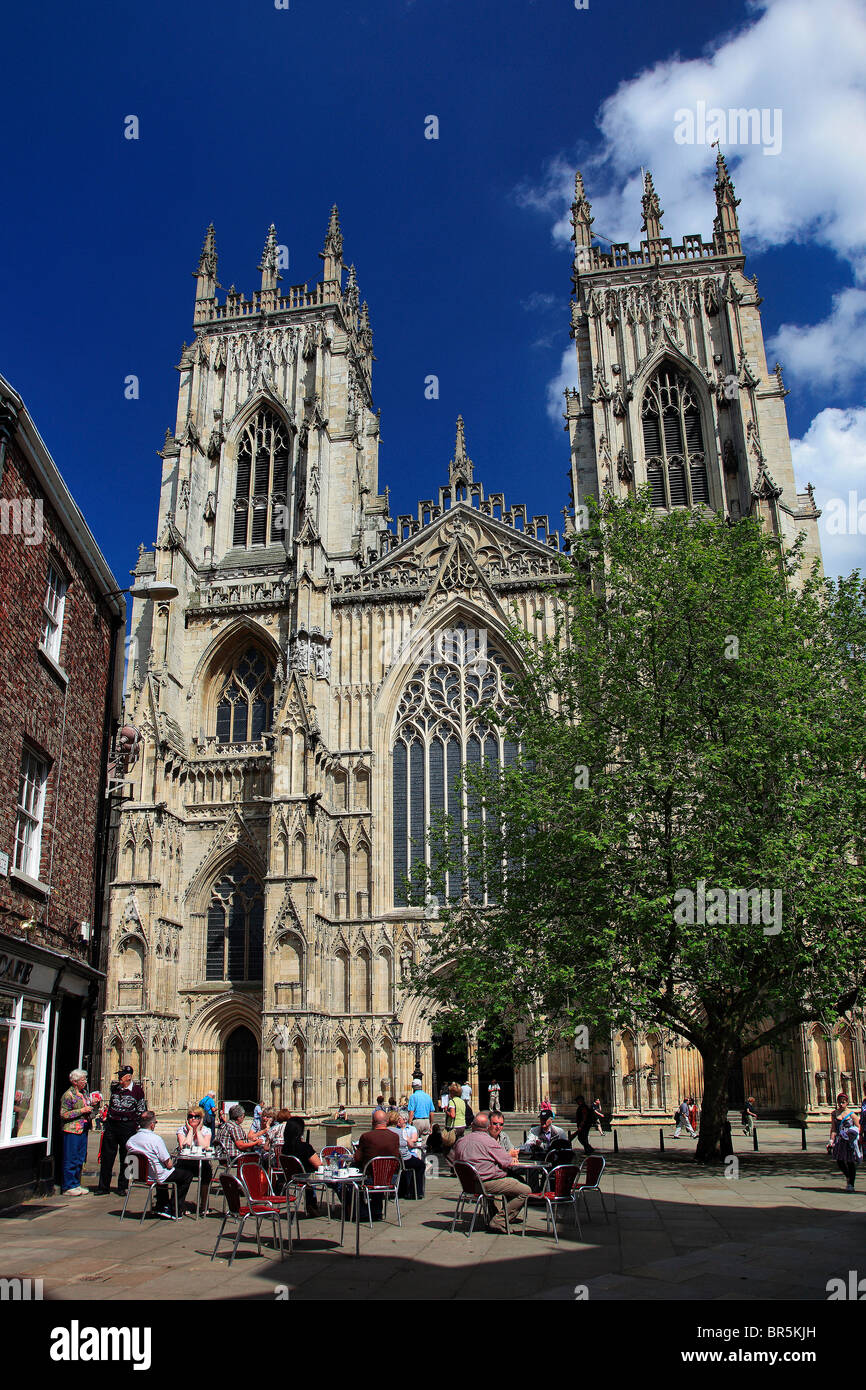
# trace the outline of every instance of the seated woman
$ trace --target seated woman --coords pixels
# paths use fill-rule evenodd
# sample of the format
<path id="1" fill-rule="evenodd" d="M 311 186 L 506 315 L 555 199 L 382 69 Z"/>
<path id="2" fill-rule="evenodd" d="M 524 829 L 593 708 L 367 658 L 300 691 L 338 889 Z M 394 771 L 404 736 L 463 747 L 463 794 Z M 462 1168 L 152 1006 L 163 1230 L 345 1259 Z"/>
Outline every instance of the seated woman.
<path id="1" fill-rule="evenodd" d="M 304 1128 L 301 1122 L 295 1118 L 287 1117 L 283 1130 L 283 1157 L 290 1155 L 300 1160 L 306 1172 L 314 1172 L 322 1166 L 322 1159 L 312 1146 L 303 1139 Z M 318 1215 L 318 1205 L 315 1191 L 308 1187 L 306 1191 L 306 1209 L 308 1215 Z"/>
<path id="2" fill-rule="evenodd" d="M 417 1149 L 418 1133 L 413 1126 L 407 1126 L 399 1110 L 390 1110 L 387 1117 L 388 1128 L 397 1134 L 400 1147 L 400 1157 L 403 1163 L 404 1170 L 399 1189 L 399 1196 L 408 1199 L 414 1199 L 416 1193 L 419 1200 L 425 1196 L 425 1185 L 426 1165 L 424 1157 Z M 409 1173 L 415 1173 L 414 1183 L 409 1181 Z"/>
<path id="3" fill-rule="evenodd" d="M 212 1138 L 211 1131 L 205 1124 L 205 1112 L 200 1106 L 189 1108 L 186 1123 L 176 1131 L 179 1150 L 182 1155 L 185 1149 L 198 1148 L 205 1151 L 210 1150 Z M 210 1162 L 201 1163 L 200 1212 L 207 1212 L 208 1192 L 212 1179 L 212 1168 Z M 197 1161 L 186 1160 L 181 1156 L 177 1161 L 177 1166 L 189 1168 L 197 1174 L 199 1165 Z"/>
<path id="4" fill-rule="evenodd" d="M 287 1108 L 282 1108 L 275 1112 L 275 1116 L 270 1126 L 269 1137 L 271 1147 L 278 1145 L 282 1146 L 284 1142 L 285 1123 L 291 1118 L 291 1113 Z"/>

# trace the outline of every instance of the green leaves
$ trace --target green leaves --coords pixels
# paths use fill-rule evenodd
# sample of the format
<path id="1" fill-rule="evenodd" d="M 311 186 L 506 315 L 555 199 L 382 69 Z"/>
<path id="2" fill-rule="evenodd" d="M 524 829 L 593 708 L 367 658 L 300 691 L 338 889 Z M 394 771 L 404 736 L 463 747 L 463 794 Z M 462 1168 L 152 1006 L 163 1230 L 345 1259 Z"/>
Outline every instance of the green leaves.
<path id="1" fill-rule="evenodd" d="M 657 517 L 644 496 L 594 512 L 568 569 L 571 583 L 552 589 L 556 636 L 545 642 L 516 627 L 511 636 L 524 661 L 511 708 L 491 714 L 521 746 L 521 758 L 509 769 L 472 768 L 463 774 L 475 813 L 461 833 L 431 835 L 431 866 L 423 892 L 456 885 L 415 983 L 465 1027 L 474 1027 L 505 1000 L 516 1016 L 531 1017 L 523 1054 L 555 1045 L 580 1023 L 602 1031 L 616 1023 L 669 1027 L 709 1047 L 742 1054 L 783 1025 L 830 1014 L 862 988 L 864 964 L 864 727 L 866 723 L 866 594 L 858 575 L 835 584 L 801 573 L 797 549 L 785 558 L 753 518 L 736 522 L 681 511 Z M 697 889 L 724 890 L 727 916 L 675 921 L 676 892 Z M 781 893 L 780 932 L 741 912 L 745 889 Z M 469 883 L 486 885 L 486 900 L 472 903 L 463 896 Z"/>

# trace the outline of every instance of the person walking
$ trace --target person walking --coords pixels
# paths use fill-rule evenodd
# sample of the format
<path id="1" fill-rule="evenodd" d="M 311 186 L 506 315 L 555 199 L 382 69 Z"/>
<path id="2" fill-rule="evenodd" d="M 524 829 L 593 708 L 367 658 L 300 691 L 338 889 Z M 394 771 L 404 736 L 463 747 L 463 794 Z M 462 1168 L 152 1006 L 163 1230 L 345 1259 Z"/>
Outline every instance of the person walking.
<path id="1" fill-rule="evenodd" d="M 488 1087 L 489 1107 L 489 1111 L 499 1111 L 500 1103 L 500 1094 L 501 1090 L 500 1085 L 497 1080 L 493 1079 Z"/>
<path id="2" fill-rule="evenodd" d="M 681 1102 L 676 1113 L 675 1119 L 676 1129 L 673 1138 L 679 1138 L 682 1130 L 685 1127 L 690 1137 L 697 1138 L 697 1134 L 691 1123 L 689 1116 L 689 1102 L 688 1098 L 684 1098 Z"/>
<path id="3" fill-rule="evenodd" d="M 462 1137 L 466 1127 L 466 1103 L 461 1093 L 461 1088 L 455 1081 L 449 1088 L 448 1104 L 446 1111 L 446 1132 L 455 1131 L 458 1138 Z"/>
<path id="4" fill-rule="evenodd" d="M 747 1137 L 751 1137 L 758 1115 L 754 1098 L 751 1096 L 747 1098 L 742 1114 L 742 1120 L 743 1132 Z"/>
<path id="5" fill-rule="evenodd" d="M 134 1081 L 134 1071 L 130 1065 L 120 1069 L 119 1079 L 111 1084 L 106 1122 L 102 1140 L 101 1159 L 98 1186 L 94 1189 L 95 1195 L 109 1195 L 115 1156 L 119 1155 L 118 1191 L 122 1196 L 127 1190 L 126 1156 L 127 1142 L 138 1131 L 141 1120 L 147 1109 L 143 1088 Z"/>
<path id="6" fill-rule="evenodd" d="M 63 1134 L 63 1174 L 60 1194 L 72 1196 L 90 1195 L 89 1190 L 81 1186 L 81 1173 L 86 1159 L 88 1136 L 91 1125 L 92 1107 L 87 1092 L 87 1077 L 84 1071 L 76 1069 L 69 1073 L 70 1087 L 61 1097 L 60 1112 Z"/>
<path id="7" fill-rule="evenodd" d="M 831 1122 L 828 1150 L 836 1160 L 838 1166 L 846 1178 L 846 1192 L 855 1192 L 855 1177 L 857 1164 L 863 1160 L 859 1137 L 859 1116 L 851 1106 L 846 1093 L 839 1093 Z"/>
<path id="8" fill-rule="evenodd" d="M 593 1109 L 586 1101 L 583 1095 L 578 1095 L 576 1105 L 576 1122 L 577 1126 L 576 1137 L 582 1146 L 584 1152 L 588 1155 L 596 1152 L 589 1143 L 589 1132 L 595 1122 Z"/>
<path id="9" fill-rule="evenodd" d="M 432 1097 L 424 1091 L 421 1080 L 413 1078 L 412 1087 L 412 1095 L 409 1101 L 408 1110 L 408 1120 L 417 1130 L 419 1135 L 423 1140 L 430 1133 L 431 1117 L 435 1110 L 435 1106 Z"/>

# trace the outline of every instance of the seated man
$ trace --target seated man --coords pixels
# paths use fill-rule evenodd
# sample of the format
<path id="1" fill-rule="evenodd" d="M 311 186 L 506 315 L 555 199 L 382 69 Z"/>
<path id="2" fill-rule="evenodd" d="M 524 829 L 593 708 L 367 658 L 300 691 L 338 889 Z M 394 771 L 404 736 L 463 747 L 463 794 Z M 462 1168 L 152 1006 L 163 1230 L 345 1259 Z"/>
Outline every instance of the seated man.
<path id="1" fill-rule="evenodd" d="M 370 1161 L 378 1157 L 400 1157 L 400 1146 L 397 1134 L 387 1128 L 387 1113 L 378 1107 L 373 1113 L 373 1129 L 361 1135 L 354 1156 L 354 1165 L 363 1172 Z M 382 1218 L 383 1197 L 371 1197 L 370 1202 L 372 1220 L 378 1220 Z M 351 1200 L 351 1185 L 346 1197 Z"/>
<path id="2" fill-rule="evenodd" d="M 156 1215 L 164 1219 L 180 1219 L 183 1215 L 184 1198 L 195 1174 L 189 1167 L 173 1167 L 167 1148 L 161 1137 L 154 1133 L 156 1119 L 154 1111 L 145 1111 L 141 1117 L 139 1131 L 130 1137 L 126 1145 L 127 1154 L 143 1156 L 147 1159 L 149 1175 L 157 1183 L 156 1196 Z M 170 1183 L 176 1185 L 178 1192 L 178 1218 L 174 1217 L 169 1204 L 167 1187 Z"/>
<path id="3" fill-rule="evenodd" d="M 220 1146 L 227 1162 L 233 1165 L 246 1151 L 258 1149 L 260 1141 L 260 1135 L 254 1135 L 248 1140 L 245 1134 L 241 1122 L 245 1113 L 242 1105 L 236 1104 L 230 1108 L 228 1120 L 220 1126 L 217 1136 L 217 1142 Z"/>
<path id="4" fill-rule="evenodd" d="M 568 1140 L 566 1132 L 553 1124 L 553 1116 L 548 1112 L 542 1112 L 539 1119 L 539 1123 L 531 1128 L 526 1142 L 521 1147 L 521 1152 L 539 1158 L 544 1157 L 553 1144 L 558 1141 L 564 1141 L 564 1146 L 568 1148 Z"/>
<path id="5" fill-rule="evenodd" d="M 513 1160 L 517 1160 L 519 1156 L 519 1149 L 512 1144 L 509 1136 L 504 1130 L 504 1117 L 500 1111 L 490 1110 L 489 1115 L 489 1131 L 493 1139 L 497 1141 Z"/>
<path id="6" fill-rule="evenodd" d="M 509 1223 L 516 1224 L 522 1221 L 521 1212 L 531 1191 L 530 1187 L 509 1174 L 514 1160 L 489 1132 L 489 1120 L 486 1112 L 479 1112 L 474 1119 L 471 1129 L 458 1139 L 452 1151 L 452 1161 L 472 1163 L 487 1192 L 493 1195 L 506 1197 Z M 505 1233 L 505 1217 L 498 1212 L 489 1225 L 490 1232 Z"/>

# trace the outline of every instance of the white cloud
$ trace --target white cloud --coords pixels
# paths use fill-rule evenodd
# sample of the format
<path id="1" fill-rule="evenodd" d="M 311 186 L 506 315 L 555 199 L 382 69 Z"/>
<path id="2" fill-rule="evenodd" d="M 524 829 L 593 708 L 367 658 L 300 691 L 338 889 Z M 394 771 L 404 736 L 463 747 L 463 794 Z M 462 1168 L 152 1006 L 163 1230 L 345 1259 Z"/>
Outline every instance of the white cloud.
<path id="1" fill-rule="evenodd" d="M 780 153 L 768 158 L 761 143 L 723 145 L 740 202 L 740 223 L 747 249 L 756 250 L 792 242 L 819 244 L 849 263 L 855 281 L 866 282 L 866 158 L 866 13 L 859 0 L 754 0 L 752 17 L 739 29 L 725 33 L 702 57 L 685 60 L 676 55 L 624 82 L 601 106 L 597 119 L 600 139 L 580 162 L 599 238 L 636 244 L 640 238 L 642 167 L 651 168 L 665 216 L 664 233 L 679 241 L 684 233 L 700 232 L 709 240 L 715 208 L 712 188 L 715 152 L 705 144 L 678 144 L 674 137 L 678 111 L 746 108 L 782 112 Z M 787 344 L 783 364 L 791 376 L 803 375 L 813 384 L 822 343 L 835 342 L 831 334 L 843 330 L 848 365 L 837 369 L 836 380 L 851 380 L 866 367 L 866 334 L 853 331 L 860 301 L 841 295 L 826 322 L 795 331 L 804 337 L 798 352 L 790 326 L 777 336 Z M 516 194 L 523 204 L 547 212 L 554 218 L 554 238 L 565 243 L 572 234 L 568 209 L 573 196 L 573 163 L 558 155 L 538 187 L 521 187 Z"/>
<path id="2" fill-rule="evenodd" d="M 866 406 L 843 410 L 832 408 L 824 409 L 813 421 L 802 440 L 791 440 L 793 460 L 798 488 L 802 490 L 808 481 L 815 485 L 815 501 L 823 513 L 818 522 L 826 574 L 834 576 L 848 574 L 854 567 L 866 572 Z"/>
<path id="3" fill-rule="evenodd" d="M 558 425 L 562 425 L 565 407 L 564 392 L 567 387 L 573 388 L 577 387 L 577 362 L 574 347 L 570 346 L 563 352 L 559 372 L 547 385 L 547 413 L 550 419 Z"/>
<path id="4" fill-rule="evenodd" d="M 827 318 L 815 325 L 784 324 L 767 344 L 768 356 L 782 359 L 787 373 L 812 389 L 827 387 L 848 388 L 855 382 L 866 360 L 866 289 L 849 288 L 834 296 L 832 310 Z"/>

